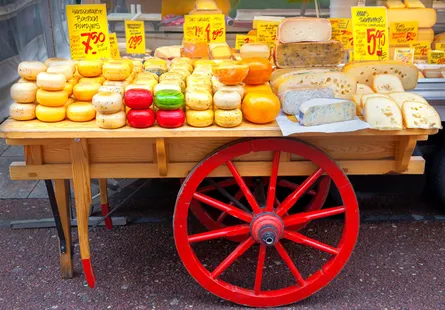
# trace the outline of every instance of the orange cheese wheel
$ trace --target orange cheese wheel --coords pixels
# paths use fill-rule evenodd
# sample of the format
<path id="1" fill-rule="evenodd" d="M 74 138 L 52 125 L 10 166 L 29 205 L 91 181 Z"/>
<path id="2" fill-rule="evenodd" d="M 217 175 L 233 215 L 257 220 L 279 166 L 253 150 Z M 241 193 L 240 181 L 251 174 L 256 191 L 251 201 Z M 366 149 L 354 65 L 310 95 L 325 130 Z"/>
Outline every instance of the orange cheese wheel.
<path id="1" fill-rule="evenodd" d="M 15 120 L 22 121 L 27 120 L 31 120 L 36 118 L 36 104 L 29 103 L 25 104 L 21 103 L 14 103 L 10 105 L 9 110 L 10 117 Z"/>
<path id="2" fill-rule="evenodd" d="M 97 76 L 99 77 L 93 77 L 87 78 L 89 77 L 83 77 L 78 80 L 78 83 L 96 83 L 103 84 L 105 81 L 106 80 L 105 77 L 101 76 Z"/>
<path id="3" fill-rule="evenodd" d="M 33 83 L 15 83 L 17 84 L 13 84 L 10 90 L 11 98 L 15 101 L 19 103 L 34 103 L 36 100 L 36 93 L 38 89 L 37 85 Z"/>
<path id="4" fill-rule="evenodd" d="M 66 84 L 66 78 L 63 74 L 59 73 L 54 73 L 42 72 L 37 75 L 37 86 L 42 89 L 50 91 L 56 91 L 63 90 Z"/>
<path id="5" fill-rule="evenodd" d="M 58 66 L 49 66 L 46 72 L 53 73 L 60 73 L 64 75 L 66 79 L 67 80 L 71 80 L 69 79 L 73 78 L 73 74 L 72 67 L 66 65 L 62 65 Z"/>
<path id="6" fill-rule="evenodd" d="M 43 63 L 36 61 L 23 61 L 25 62 L 21 62 L 18 66 L 18 72 L 19 76 L 28 80 L 36 80 L 38 74 L 47 70 L 47 65 L 46 67 Z"/>
<path id="7" fill-rule="evenodd" d="M 122 81 L 128 78 L 132 72 L 130 66 L 127 62 L 118 62 L 115 61 L 111 62 L 105 62 L 103 66 L 103 75 L 107 80 L 118 81 Z"/>
<path id="8" fill-rule="evenodd" d="M 66 115 L 66 106 L 56 107 L 49 107 L 41 105 L 36 106 L 36 115 L 37 119 L 43 122 L 59 122 L 65 119 Z"/>
<path id="9" fill-rule="evenodd" d="M 67 107 L 67 118 L 72 121 L 77 122 L 85 122 L 93 120 L 96 116 L 96 112 L 93 106 L 90 102 L 83 102 L 79 101 L 71 104 Z"/>
<path id="10" fill-rule="evenodd" d="M 98 93 L 99 89 L 102 85 L 98 83 L 77 83 L 73 88 L 73 96 L 77 99 L 75 100 L 84 101 L 91 101 L 94 95 Z"/>
<path id="11" fill-rule="evenodd" d="M 98 127 L 106 129 L 116 129 L 125 126 L 126 122 L 126 113 L 123 111 L 119 111 L 119 112 L 111 114 L 107 114 L 97 113 L 96 118 L 96 123 Z"/>
<path id="12" fill-rule="evenodd" d="M 123 104 L 122 97 L 121 95 L 117 93 L 107 92 L 100 92 L 95 95 L 92 99 L 92 104 L 95 110 L 100 113 L 105 114 L 112 114 L 118 112 L 122 109 Z"/>
<path id="13" fill-rule="evenodd" d="M 68 93 L 65 91 L 47 91 L 42 89 L 38 89 L 36 95 L 36 99 L 39 104 L 42 105 L 49 107 L 59 107 L 65 105 L 68 99 Z"/>
<path id="14" fill-rule="evenodd" d="M 102 74 L 102 70 L 103 62 L 100 60 L 82 60 L 77 63 L 77 69 L 80 75 L 84 77 L 97 77 L 101 75 Z"/>

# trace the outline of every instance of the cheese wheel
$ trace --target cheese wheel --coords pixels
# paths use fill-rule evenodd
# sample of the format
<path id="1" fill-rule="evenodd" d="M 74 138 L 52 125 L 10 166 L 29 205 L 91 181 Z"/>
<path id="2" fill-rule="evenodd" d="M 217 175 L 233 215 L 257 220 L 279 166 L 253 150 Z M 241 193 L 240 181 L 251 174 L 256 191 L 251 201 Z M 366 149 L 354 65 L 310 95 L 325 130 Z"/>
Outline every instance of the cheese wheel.
<path id="1" fill-rule="evenodd" d="M 215 115 L 215 122 L 218 126 L 226 128 L 236 127 L 242 123 L 243 115 L 240 109 L 226 110 L 222 110 L 218 109 L 214 111 Z"/>
<path id="2" fill-rule="evenodd" d="M 69 95 L 67 96 L 71 96 L 73 92 L 73 90 L 74 84 L 68 83 L 67 82 L 63 90 L 64 91 Z"/>
<path id="3" fill-rule="evenodd" d="M 103 76 L 108 80 L 117 81 L 121 81 L 127 79 L 130 75 L 132 71 L 128 63 L 126 62 L 118 62 L 112 61 L 114 62 L 105 62 L 102 69 L 103 71 Z"/>
<path id="4" fill-rule="evenodd" d="M 143 89 L 147 90 L 151 92 L 153 92 L 153 87 L 149 85 L 145 84 L 131 84 L 125 87 L 125 91 L 127 91 L 131 89 Z"/>
<path id="5" fill-rule="evenodd" d="M 194 84 L 199 85 L 205 85 L 209 87 L 213 86 L 212 85 L 212 81 L 208 78 L 203 77 L 194 75 L 190 75 L 192 76 L 187 77 L 187 86 L 194 85 Z"/>
<path id="6" fill-rule="evenodd" d="M 19 76 L 28 80 L 36 80 L 38 74 L 47 70 L 47 65 L 46 67 L 43 63 L 36 61 L 23 61 L 25 62 L 21 62 L 18 66 L 18 72 Z"/>
<path id="7" fill-rule="evenodd" d="M 36 93 L 38 89 L 37 85 L 33 83 L 17 83 L 13 84 L 10 90 L 11 98 L 15 101 L 19 103 L 34 103 L 36 100 Z"/>
<path id="8" fill-rule="evenodd" d="M 105 114 L 112 114 L 118 112 L 122 109 L 122 103 L 123 105 L 122 97 L 121 95 L 117 93 L 105 92 L 100 92 L 95 95 L 92 99 L 92 104 L 95 110 L 100 113 Z"/>
<path id="9" fill-rule="evenodd" d="M 269 46 L 263 43 L 248 43 L 243 45 L 240 49 L 240 56 L 242 59 L 246 58 L 257 57 L 269 59 L 270 57 L 270 50 Z"/>
<path id="10" fill-rule="evenodd" d="M 102 70 L 103 62 L 100 60 L 82 60 L 77 63 L 77 69 L 80 75 L 84 77 L 97 77 L 101 75 L 102 74 Z"/>
<path id="11" fill-rule="evenodd" d="M 221 91 L 217 91 L 214 95 L 213 101 L 215 106 L 219 109 L 226 110 L 239 109 L 241 106 L 241 102 L 242 98 L 240 94 L 239 93 L 235 91 L 225 90 L 219 90 Z"/>
<path id="12" fill-rule="evenodd" d="M 34 80 L 29 80 L 22 78 L 21 78 L 16 82 L 19 83 L 32 83 L 36 85 L 37 87 L 36 81 Z"/>
<path id="13" fill-rule="evenodd" d="M 142 72 L 144 71 L 144 67 L 141 61 L 133 60 L 132 63 L 133 65 L 132 72 Z"/>
<path id="14" fill-rule="evenodd" d="M 194 127 L 207 127 L 212 125 L 214 121 L 214 112 L 211 108 L 207 110 L 199 111 L 191 110 L 187 110 L 186 112 L 186 116 L 187 124 Z"/>
<path id="15" fill-rule="evenodd" d="M 153 87 L 159 83 L 155 80 L 145 79 L 140 80 L 142 79 L 136 79 L 131 83 L 133 84 L 150 85 L 148 86 Z"/>
<path id="16" fill-rule="evenodd" d="M 181 92 L 181 89 L 179 85 L 169 84 L 158 84 L 154 86 L 153 92 L 155 95 L 158 91 L 168 89 L 176 90 L 180 92 Z"/>
<path id="17" fill-rule="evenodd" d="M 177 67 L 172 69 L 167 73 L 171 73 L 180 74 L 182 77 L 184 79 L 189 76 L 191 75 L 190 71 L 186 70 L 185 68 Z"/>
<path id="18" fill-rule="evenodd" d="M 71 83 L 73 85 L 77 84 L 78 82 L 79 84 L 80 77 L 76 76 L 72 76 L 74 77 L 68 80 L 67 79 L 67 83 Z"/>
<path id="19" fill-rule="evenodd" d="M 49 107 L 41 105 L 36 106 L 36 115 L 37 119 L 43 122 L 59 122 L 65 119 L 66 115 L 66 106 L 56 107 Z"/>
<path id="20" fill-rule="evenodd" d="M 36 118 L 36 104 L 29 103 L 27 104 L 18 103 L 14 103 L 10 105 L 9 110 L 9 114 L 12 119 L 20 121 L 31 120 Z"/>
<path id="21" fill-rule="evenodd" d="M 39 89 L 36 94 L 36 99 L 39 104 L 50 107 L 59 107 L 65 105 L 68 99 L 68 93 L 65 91 L 48 91 L 41 89 Z"/>
<path id="22" fill-rule="evenodd" d="M 131 84 L 127 81 L 111 81 L 107 80 L 102 84 L 105 86 L 120 86 L 125 88 L 127 86 Z"/>
<path id="23" fill-rule="evenodd" d="M 98 91 L 101 92 L 108 92 L 117 93 L 121 95 L 122 98 L 124 95 L 124 88 L 120 86 L 101 86 Z"/>
<path id="24" fill-rule="evenodd" d="M 65 106 L 67 106 L 77 101 L 72 97 L 69 97 L 65 104 Z"/>
<path id="25" fill-rule="evenodd" d="M 63 58 L 51 57 L 53 58 L 48 58 L 48 59 L 44 61 L 44 65 L 48 67 L 52 64 L 52 63 L 61 61 L 65 61 L 68 59 Z"/>
<path id="26" fill-rule="evenodd" d="M 186 92 L 201 91 L 205 91 L 212 95 L 213 95 L 213 92 L 211 87 L 208 87 L 204 85 L 191 85 L 186 87 Z"/>
<path id="27" fill-rule="evenodd" d="M 91 101 L 94 95 L 98 93 L 99 89 L 102 85 L 98 83 L 78 83 L 80 84 L 76 84 L 73 88 L 73 95 L 77 100 L 82 101 Z"/>
<path id="28" fill-rule="evenodd" d="M 205 91 L 198 91 L 188 92 L 185 95 L 185 102 L 187 107 L 194 110 L 200 110 L 198 111 L 210 109 L 212 105 L 212 96 L 209 92 Z"/>
<path id="29" fill-rule="evenodd" d="M 165 80 L 178 79 L 184 80 L 184 76 L 180 73 L 176 72 L 166 72 L 159 77 L 159 81 Z M 140 77 L 136 78 L 139 79 L 139 78 Z"/>
<path id="30" fill-rule="evenodd" d="M 126 122 L 126 113 L 123 111 L 119 111 L 119 112 L 111 114 L 107 114 L 97 113 L 96 118 L 96 123 L 98 127 L 106 129 L 116 129 L 125 126 Z"/>
<path id="31" fill-rule="evenodd" d="M 151 78 L 157 80 L 155 81 L 159 81 L 159 79 L 158 75 L 155 74 L 151 72 L 139 72 L 141 73 L 137 73 L 135 76 L 136 80 L 138 78 Z"/>
<path id="32" fill-rule="evenodd" d="M 63 74 L 59 73 L 52 73 L 42 72 L 37 75 L 37 86 L 42 89 L 50 91 L 56 91 L 63 90 L 66 84 L 66 78 Z"/>
<path id="33" fill-rule="evenodd" d="M 164 80 L 160 81 L 160 84 L 172 84 L 180 86 L 182 92 L 184 92 L 185 88 L 185 84 L 183 80 L 177 79 L 172 79 L 168 80 Z"/>
<path id="34" fill-rule="evenodd" d="M 245 91 L 242 85 L 230 85 L 232 86 L 221 84 L 220 86 L 219 84 L 216 88 L 216 90 L 214 86 L 214 93 L 221 90 L 230 91 L 235 91 L 239 93 L 242 99 L 244 97 L 245 93 Z"/>
<path id="35" fill-rule="evenodd" d="M 171 69 L 180 68 L 185 69 L 191 73 L 192 71 L 193 73 L 193 66 L 191 64 L 187 63 L 183 62 L 185 63 L 176 62 L 178 63 L 173 63 L 170 68 Z"/>
<path id="36" fill-rule="evenodd" d="M 133 60 L 131 59 L 125 58 L 122 58 L 118 59 L 110 59 L 109 58 L 108 63 L 121 63 L 123 62 L 129 65 L 130 67 L 131 72 L 133 72 L 134 67 Z"/>
<path id="37" fill-rule="evenodd" d="M 101 76 L 97 76 L 99 77 L 93 77 L 87 78 L 89 77 L 83 77 L 78 80 L 78 83 L 96 83 L 103 84 L 105 81 L 106 80 L 105 77 Z"/>
<path id="38" fill-rule="evenodd" d="M 77 122 L 85 122 L 93 120 L 96 116 L 96 112 L 93 106 L 90 102 L 83 102 L 79 101 L 71 104 L 67 107 L 67 118 L 72 121 Z"/>
<path id="39" fill-rule="evenodd" d="M 64 60 L 61 60 L 51 61 L 48 66 L 48 68 L 50 67 L 63 66 L 67 66 L 71 68 L 73 74 L 75 74 L 76 70 L 76 65 L 74 61 L 72 60 L 62 59 Z"/>
<path id="40" fill-rule="evenodd" d="M 73 78 L 73 74 L 72 67 L 64 65 L 62 67 L 62 65 L 60 66 L 54 66 L 48 67 L 47 71 L 45 72 L 54 73 L 60 73 L 64 75 L 65 76 L 66 80 L 71 80 L 69 79 Z"/>

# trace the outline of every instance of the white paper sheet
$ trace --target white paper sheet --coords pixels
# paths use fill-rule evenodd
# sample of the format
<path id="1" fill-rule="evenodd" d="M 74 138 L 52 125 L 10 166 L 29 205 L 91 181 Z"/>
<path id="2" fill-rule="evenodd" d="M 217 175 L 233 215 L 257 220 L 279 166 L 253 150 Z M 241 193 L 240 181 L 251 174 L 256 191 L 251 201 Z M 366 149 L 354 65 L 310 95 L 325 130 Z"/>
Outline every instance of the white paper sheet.
<path id="1" fill-rule="evenodd" d="M 322 125 L 316 126 L 301 126 L 299 123 L 291 121 L 285 113 L 281 111 L 279 115 L 276 120 L 282 132 L 283 136 L 288 136 L 292 134 L 303 133 L 315 132 L 328 133 L 351 132 L 359 130 L 371 128 L 369 124 L 361 120 L 357 117 L 353 120 L 342 122 Z"/>

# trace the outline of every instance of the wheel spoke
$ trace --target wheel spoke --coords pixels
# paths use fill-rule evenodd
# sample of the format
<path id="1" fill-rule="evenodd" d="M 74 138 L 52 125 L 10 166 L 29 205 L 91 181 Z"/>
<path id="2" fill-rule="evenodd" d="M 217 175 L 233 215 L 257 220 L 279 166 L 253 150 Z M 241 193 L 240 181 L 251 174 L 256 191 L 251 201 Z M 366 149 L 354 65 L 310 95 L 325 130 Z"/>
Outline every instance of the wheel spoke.
<path id="1" fill-rule="evenodd" d="M 252 237 L 250 237 L 238 245 L 235 249 L 210 275 L 212 279 L 217 279 L 226 269 L 232 265 L 234 261 L 244 253 L 253 245 L 255 241 Z"/>
<path id="2" fill-rule="evenodd" d="M 319 178 L 323 173 L 324 172 L 322 168 L 319 168 L 310 175 L 299 187 L 284 200 L 277 211 L 276 211 L 279 216 L 283 216 L 297 201 Z"/>
<path id="3" fill-rule="evenodd" d="M 281 179 L 278 183 L 278 187 L 279 186 L 295 190 L 296 189 L 300 186 L 300 185 L 289 181 L 285 179 Z M 314 196 L 316 195 L 316 191 L 312 190 L 307 191 L 308 196 L 309 195 Z"/>
<path id="4" fill-rule="evenodd" d="M 275 208 L 279 208 L 280 204 L 281 204 L 277 197 L 275 197 L 274 204 Z"/>
<path id="5" fill-rule="evenodd" d="M 232 178 L 231 178 L 218 182 L 216 182 L 217 185 L 222 188 L 228 187 L 236 184 L 236 181 Z M 206 193 L 212 191 L 216 189 L 214 185 L 208 185 L 200 188 L 198 190 L 199 193 Z"/>
<path id="6" fill-rule="evenodd" d="M 248 234 L 250 230 L 250 226 L 246 224 L 241 224 L 243 225 L 238 225 L 226 227 L 221 229 L 213 230 L 207 232 L 195 234 L 190 236 L 189 237 L 188 239 L 190 243 L 200 242 L 203 241 L 210 240 L 223 237 L 230 237 Z"/>
<path id="7" fill-rule="evenodd" d="M 273 211 L 275 201 L 276 197 L 276 188 L 279 165 L 281 152 L 277 151 L 276 151 L 273 158 L 272 165 L 272 169 L 269 184 L 267 196 L 266 209 L 266 211 L 271 212 Z"/>
<path id="8" fill-rule="evenodd" d="M 338 255 L 339 251 L 335 248 L 333 247 L 316 240 L 312 239 L 297 232 L 286 231 L 284 235 L 285 238 L 295 242 L 299 244 L 306 245 L 324 252 L 334 255 Z"/>
<path id="9" fill-rule="evenodd" d="M 264 245 L 260 245 L 257 267 L 256 271 L 256 275 L 254 287 L 254 293 L 258 295 L 260 293 L 261 289 L 262 280 L 263 274 L 263 270 L 265 261 L 266 253 L 266 246 Z"/>
<path id="10" fill-rule="evenodd" d="M 280 242 L 275 243 L 275 247 L 277 251 L 283 260 L 287 265 L 297 282 L 300 286 L 304 286 L 306 282 L 305 281 L 301 274 L 298 270 L 287 252 Z"/>
<path id="11" fill-rule="evenodd" d="M 262 212 L 257 202 L 246 184 L 243 179 L 234 165 L 231 161 L 227 161 L 226 164 L 228 168 L 232 174 L 235 180 L 238 184 L 243 193 L 250 205 L 254 213 L 258 213 Z"/>
<path id="12" fill-rule="evenodd" d="M 222 212 L 218 217 L 216 222 L 219 224 L 221 224 L 224 219 L 225 219 L 228 214 L 227 212 Z M 234 198 L 237 200 L 240 200 L 243 196 L 243 194 L 241 190 L 240 190 L 235 194 Z M 230 202 L 229 205 L 233 206 L 233 202 Z"/>
<path id="13" fill-rule="evenodd" d="M 343 205 L 338 207 L 328 208 L 326 209 L 300 213 L 286 217 L 283 220 L 285 227 L 293 226 L 294 225 L 304 223 L 313 220 L 323 218 L 340 214 L 344 213 L 346 209 Z"/>
<path id="14" fill-rule="evenodd" d="M 233 206 L 224 203 L 220 201 L 203 194 L 195 192 L 193 195 L 193 198 L 208 205 L 225 212 L 237 218 L 246 222 L 250 222 L 252 219 L 252 215 Z"/>

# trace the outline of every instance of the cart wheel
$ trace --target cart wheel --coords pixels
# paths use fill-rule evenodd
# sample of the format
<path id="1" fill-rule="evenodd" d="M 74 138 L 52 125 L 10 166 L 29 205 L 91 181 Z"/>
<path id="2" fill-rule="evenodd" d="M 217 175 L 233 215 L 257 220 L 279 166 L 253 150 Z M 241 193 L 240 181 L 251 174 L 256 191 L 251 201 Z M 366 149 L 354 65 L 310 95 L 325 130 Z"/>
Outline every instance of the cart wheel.
<path id="1" fill-rule="evenodd" d="M 210 292 L 220 297 L 239 304 L 260 307 L 270 307 L 290 304 L 306 298 L 325 286 L 339 273 L 350 257 L 358 235 L 359 223 L 358 205 L 353 188 L 345 174 L 327 154 L 306 143 L 295 139 L 283 138 L 265 138 L 236 141 L 216 150 L 195 166 L 183 183 L 177 198 L 173 223 L 175 243 L 180 257 L 187 270 L 197 282 Z M 233 163 L 234 158 L 254 152 L 274 152 L 265 206 L 258 205 L 259 198 L 254 196 Z M 280 203 L 276 203 L 276 188 L 281 152 L 287 152 L 303 157 L 314 164 L 314 172 Z M 343 201 L 343 205 L 331 208 L 300 212 L 293 215 L 288 213 L 305 192 L 309 191 L 317 181 L 321 179 L 324 173 L 338 188 Z M 220 166 L 226 166 L 232 174 L 236 183 L 248 203 L 248 207 L 237 203 L 229 204 L 198 191 L 203 180 L 213 171 Z M 210 207 L 226 212 L 227 216 L 240 223 L 198 233 L 192 232 L 195 228 L 189 225 L 189 211 L 194 200 L 198 200 Z M 293 227 L 313 221 L 313 225 L 319 224 L 314 220 L 340 215 L 343 220 L 339 239 L 334 247 L 295 231 Z M 317 253 L 315 258 L 307 255 L 298 265 L 302 267 L 317 266 L 310 271 L 301 272 L 294 263 L 289 249 L 303 246 Z M 225 238 L 244 236 L 243 240 L 231 251 L 223 254 L 224 250 L 221 244 Z M 286 274 L 277 274 L 273 272 L 273 265 L 265 265 L 266 258 L 275 261 L 281 259 L 283 263 L 276 264 L 288 267 L 284 272 L 290 272 L 288 279 Z M 223 250 L 220 251 L 205 249 L 203 258 L 199 248 L 213 242 Z M 248 259 L 254 250 L 259 254 L 253 262 Z M 270 276 L 278 276 L 277 281 L 268 279 Z M 318 266 L 314 259 L 318 257 L 321 261 Z M 339 227 L 336 221 L 334 227 Z M 219 254 L 225 257 L 215 257 Z M 244 283 L 238 285 L 239 280 Z M 246 285 L 245 281 L 252 282 Z"/>

